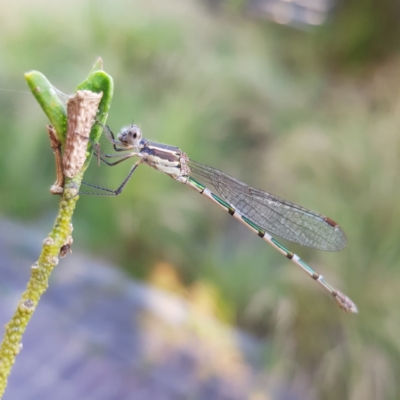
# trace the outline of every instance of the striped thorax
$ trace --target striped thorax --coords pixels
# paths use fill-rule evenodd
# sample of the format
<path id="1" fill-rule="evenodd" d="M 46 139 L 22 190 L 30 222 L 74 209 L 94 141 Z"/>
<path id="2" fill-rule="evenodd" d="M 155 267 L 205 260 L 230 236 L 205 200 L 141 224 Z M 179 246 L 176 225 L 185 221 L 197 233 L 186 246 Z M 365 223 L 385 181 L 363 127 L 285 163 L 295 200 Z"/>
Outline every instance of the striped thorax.
<path id="1" fill-rule="evenodd" d="M 190 169 L 187 164 L 188 158 L 186 154 L 182 150 L 176 147 L 149 141 L 142 137 L 142 133 L 139 127 L 135 125 L 130 126 L 122 129 L 121 133 L 118 135 L 118 139 L 125 148 L 131 148 L 138 151 L 137 156 L 141 158 L 142 162 L 161 172 L 165 173 L 174 179 L 182 183 L 186 183 Z"/>

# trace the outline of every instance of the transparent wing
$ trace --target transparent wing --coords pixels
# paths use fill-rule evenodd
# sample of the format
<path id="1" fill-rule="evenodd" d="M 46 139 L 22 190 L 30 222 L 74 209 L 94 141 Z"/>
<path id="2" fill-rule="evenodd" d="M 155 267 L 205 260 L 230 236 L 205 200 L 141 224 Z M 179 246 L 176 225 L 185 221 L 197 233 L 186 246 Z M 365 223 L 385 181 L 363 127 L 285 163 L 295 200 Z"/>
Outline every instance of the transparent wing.
<path id="1" fill-rule="evenodd" d="M 347 240 L 344 232 L 334 221 L 322 215 L 263 191 L 253 188 L 214 168 L 190 160 L 188 163 L 191 171 L 189 175 L 213 186 L 218 194 L 242 214 L 264 230 L 272 234 L 293 242 L 312 248 L 329 251 L 339 251 L 346 246 Z"/>

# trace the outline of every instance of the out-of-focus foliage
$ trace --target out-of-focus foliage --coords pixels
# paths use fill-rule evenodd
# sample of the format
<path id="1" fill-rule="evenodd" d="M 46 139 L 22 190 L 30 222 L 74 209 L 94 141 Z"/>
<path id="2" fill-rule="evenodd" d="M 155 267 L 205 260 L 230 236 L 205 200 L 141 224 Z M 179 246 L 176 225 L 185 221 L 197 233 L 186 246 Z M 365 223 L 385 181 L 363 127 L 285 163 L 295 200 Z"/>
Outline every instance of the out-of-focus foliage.
<path id="1" fill-rule="evenodd" d="M 333 20 L 330 25 L 330 29 L 322 29 L 321 45 L 325 45 L 325 56 L 328 62 L 337 67 L 356 67 L 362 70 L 369 65 L 391 57 L 394 51 L 399 51 L 399 46 L 400 26 L 399 22 L 400 14 L 400 3 L 392 0 L 349 0 L 338 0 L 336 9 L 333 14 Z"/>
<path id="2" fill-rule="evenodd" d="M 399 103 L 400 61 L 384 31 L 397 32 L 390 14 L 386 24 L 371 25 L 372 5 L 354 1 L 339 10 L 335 21 L 315 31 L 302 32 L 248 18 L 231 10 L 215 13 L 200 2 L 183 0 L 174 2 L 124 1 L 81 2 L 74 0 L 67 2 L 0 2 L 0 89 L 24 90 L 23 72 L 33 69 L 42 70 L 57 87 L 68 94 L 100 54 L 115 83 L 115 94 L 108 122 L 115 131 L 135 120 L 148 138 L 181 147 L 191 158 L 215 166 L 251 184 L 321 212 L 338 221 L 348 234 L 349 245 L 342 253 L 330 254 L 288 245 L 356 302 L 360 310 L 359 316 L 346 316 L 322 290 L 288 261 L 215 206 L 186 187 L 146 167 L 140 167 L 124 192 L 119 198 L 83 197 L 75 214 L 74 246 L 123 265 L 130 273 L 156 283 L 161 281 L 193 299 L 213 298 L 214 306 L 205 306 L 221 318 L 244 327 L 267 339 L 266 364 L 272 382 L 283 380 L 308 399 L 395 399 L 400 397 L 400 386 L 396 377 L 400 374 L 399 308 L 400 304 L 400 224 L 399 175 L 400 166 Z M 29 93 L 0 91 L 0 160 L 1 214 L 47 227 L 56 213 L 58 200 L 47 192 L 54 179 L 54 162 L 45 129 L 46 119 Z M 130 164 L 116 168 L 98 167 L 93 162 L 90 181 L 114 187 L 122 180 Z M 356 60 L 364 75 L 345 75 L 348 69 L 331 67 L 351 65 Z M 386 12 L 396 13 L 386 1 Z"/>
<path id="3" fill-rule="evenodd" d="M 398 51 L 400 46 L 398 38 L 400 34 L 400 2 L 390 0 L 343 0 L 303 1 L 287 2 L 283 0 L 225 0 L 204 0 L 211 6 L 221 11 L 235 10 L 237 12 L 249 12 L 253 17 L 265 18 L 268 14 L 264 9 L 270 9 L 272 4 L 279 9 L 279 4 L 288 9 L 295 8 L 294 4 L 320 12 L 321 17 L 327 18 L 326 25 L 318 29 L 312 29 L 312 25 L 298 25 L 303 29 L 309 29 L 314 33 L 308 39 L 308 44 L 304 42 L 304 36 L 299 34 L 297 30 L 284 28 L 277 31 L 280 36 L 291 42 L 290 52 L 285 51 L 282 53 L 293 62 L 298 61 L 301 52 L 309 58 L 309 52 L 318 49 L 318 61 L 324 63 L 326 69 L 345 71 L 361 72 L 375 63 L 391 57 L 394 51 Z M 310 45 L 312 49 L 303 50 Z M 253 2 L 258 7 L 252 7 Z M 289 18 L 287 23 L 292 23 Z"/>

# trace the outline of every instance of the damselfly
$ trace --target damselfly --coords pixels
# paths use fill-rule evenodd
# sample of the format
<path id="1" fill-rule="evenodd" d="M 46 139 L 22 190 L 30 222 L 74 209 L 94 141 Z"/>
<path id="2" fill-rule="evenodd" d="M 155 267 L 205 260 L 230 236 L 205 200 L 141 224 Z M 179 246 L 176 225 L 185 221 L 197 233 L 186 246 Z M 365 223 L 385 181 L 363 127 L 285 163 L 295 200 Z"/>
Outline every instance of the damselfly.
<path id="1" fill-rule="evenodd" d="M 104 190 L 106 195 L 119 195 L 129 181 L 137 167 L 141 164 L 146 164 L 157 170 L 165 173 L 175 180 L 192 188 L 218 205 L 298 266 L 321 285 L 324 289 L 334 297 L 342 309 L 346 312 L 357 313 L 357 307 L 348 297 L 329 284 L 323 277 L 304 262 L 300 257 L 288 250 L 274 238 L 269 233 L 276 235 L 287 240 L 312 248 L 329 251 L 339 251 L 346 246 L 347 240 L 343 230 L 332 219 L 268 193 L 251 187 L 218 170 L 192 160 L 179 148 L 149 141 L 142 137 L 142 133 L 138 126 L 132 125 L 122 129 L 116 139 L 109 127 L 103 127 L 106 137 L 112 144 L 117 153 L 109 154 L 102 153 L 99 147 L 95 148 L 95 153 L 101 161 L 110 166 L 114 166 L 132 157 L 138 157 L 138 161 L 134 164 L 120 186 L 115 190 L 106 189 L 87 183 L 87 185 Z M 218 195 L 209 190 L 204 184 L 211 184 L 215 189 Z M 119 158 L 115 162 L 111 158 Z"/>

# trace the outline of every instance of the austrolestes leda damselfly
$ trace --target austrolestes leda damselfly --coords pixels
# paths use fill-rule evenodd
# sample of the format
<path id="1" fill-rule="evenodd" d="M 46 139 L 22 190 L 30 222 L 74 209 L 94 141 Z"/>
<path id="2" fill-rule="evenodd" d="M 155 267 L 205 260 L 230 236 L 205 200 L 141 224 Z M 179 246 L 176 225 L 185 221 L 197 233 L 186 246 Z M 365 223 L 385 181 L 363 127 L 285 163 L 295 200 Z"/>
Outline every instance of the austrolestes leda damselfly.
<path id="1" fill-rule="evenodd" d="M 95 153 L 99 159 L 109 166 L 113 166 L 133 157 L 137 157 L 138 161 L 134 164 L 120 186 L 115 190 L 105 189 L 92 184 L 85 184 L 102 190 L 104 195 L 119 195 L 129 181 L 137 167 L 141 164 L 145 164 L 157 170 L 165 173 L 177 181 L 189 186 L 218 205 L 294 263 L 322 286 L 327 292 L 333 296 L 344 311 L 350 313 L 357 313 L 357 308 L 351 299 L 329 284 L 324 277 L 315 271 L 298 256 L 287 249 L 269 234 L 276 235 L 289 241 L 312 248 L 328 251 L 338 251 L 344 248 L 347 243 L 345 234 L 338 224 L 329 218 L 288 201 L 258 189 L 253 188 L 218 170 L 191 160 L 180 148 L 149 141 L 142 137 L 142 132 L 136 124 L 122 129 L 116 139 L 109 127 L 103 126 L 104 132 L 108 140 L 112 143 L 116 153 L 110 154 L 101 153 L 99 146 L 95 148 Z M 204 185 L 209 184 L 213 186 L 218 196 Z"/>

